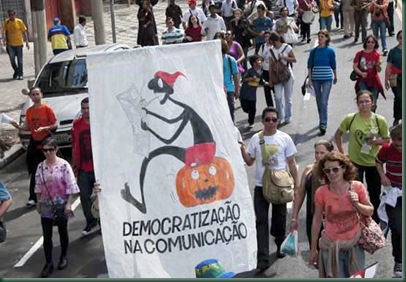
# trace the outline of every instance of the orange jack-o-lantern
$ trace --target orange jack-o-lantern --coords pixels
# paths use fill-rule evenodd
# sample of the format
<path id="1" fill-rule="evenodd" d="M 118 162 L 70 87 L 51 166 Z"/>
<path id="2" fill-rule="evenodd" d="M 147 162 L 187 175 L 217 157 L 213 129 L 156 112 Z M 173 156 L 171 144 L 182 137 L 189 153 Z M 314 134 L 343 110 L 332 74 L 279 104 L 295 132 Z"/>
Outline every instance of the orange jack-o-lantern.
<path id="1" fill-rule="evenodd" d="M 186 165 L 178 172 L 176 182 L 177 192 L 180 202 L 187 207 L 210 203 L 216 201 L 228 198 L 232 193 L 234 189 L 234 175 L 230 164 L 226 159 L 218 157 L 214 157 L 211 162 L 194 165 Z"/>

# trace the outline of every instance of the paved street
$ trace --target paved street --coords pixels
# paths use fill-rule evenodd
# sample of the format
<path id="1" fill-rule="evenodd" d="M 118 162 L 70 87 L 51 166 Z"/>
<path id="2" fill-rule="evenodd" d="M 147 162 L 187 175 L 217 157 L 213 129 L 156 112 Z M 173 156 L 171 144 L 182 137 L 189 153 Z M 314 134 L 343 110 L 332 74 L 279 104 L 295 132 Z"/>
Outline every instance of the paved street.
<path id="1" fill-rule="evenodd" d="M 0 179 L 6 182 L 13 197 L 13 205 L 5 218 L 9 232 L 7 241 L 0 245 L 0 277 L 17 278 L 38 277 L 44 263 L 44 257 L 41 244 L 41 233 L 40 219 L 35 210 L 26 208 L 29 181 L 25 166 L 24 154 L 12 163 L 0 171 Z M 291 135 L 299 151 L 297 157 L 300 173 L 304 166 L 313 162 L 313 144 L 319 139 L 316 135 L 317 131 L 318 117 L 315 98 L 304 99 L 300 91 L 300 87 L 305 77 L 306 63 L 310 48 L 315 44 L 315 33 L 319 24 L 312 24 L 312 41 L 309 45 L 300 43 L 293 48 L 297 58 L 294 68 L 295 80 L 293 98 L 293 122 L 280 129 Z M 75 217 L 69 224 L 70 246 L 69 253 L 70 265 L 67 269 L 54 272 L 52 278 L 108 278 L 104 255 L 102 237 L 98 232 L 86 237 L 80 237 L 85 223 L 80 203 L 75 210 Z M 352 59 L 362 47 L 361 43 L 353 44 L 353 39 L 343 39 L 343 30 L 333 29 L 331 45 L 336 50 L 338 70 L 338 83 L 333 86 L 329 102 L 329 124 L 325 138 L 331 138 L 345 114 L 356 111 L 355 97 L 353 88 L 354 83 L 348 79 L 352 69 Z M 27 86 L 27 80 L 34 79 L 33 47 L 32 42 L 30 50 L 24 49 L 24 81 L 11 80 L 12 73 L 7 54 L 0 54 L 0 113 L 5 112 L 17 121 L 20 109 L 26 97 L 21 94 L 21 89 Z M 309 251 L 305 230 L 305 207 L 302 208 L 299 218 L 299 243 L 300 253 L 298 257 L 287 257 L 276 261 L 275 256 L 276 247 L 271 240 L 271 248 L 273 264 L 265 273 L 257 276 L 252 272 L 239 274 L 240 277 L 313 278 L 319 277 L 317 271 L 307 266 Z M 132 46 L 136 45 L 137 18 L 136 13 L 138 6 L 132 5 L 129 9 L 123 5 L 116 8 L 117 42 Z M 237 101 L 236 123 L 246 143 L 253 134 L 261 129 L 260 114 L 265 105 L 263 89 L 259 87 L 255 128 L 247 130 L 246 114 L 242 112 Z M 367 263 L 379 262 L 376 278 L 391 278 L 393 266 L 391 251 L 390 236 L 386 247 L 373 255 L 367 254 Z M 387 100 L 378 99 L 378 113 L 384 115 L 390 125 L 392 122 L 393 92 L 386 91 Z M 167 1 L 157 3 L 154 9 L 159 37 L 165 28 L 163 16 Z M 104 15 L 107 42 L 112 42 L 109 12 Z M 54 261 L 59 257 L 59 239 L 55 228 L 54 239 Z M 93 22 L 88 22 L 88 33 L 90 44 L 94 45 L 93 30 Z M 401 5 L 395 16 L 395 27 L 401 27 Z M 253 187 L 254 167 L 247 168 L 251 190 Z M 387 37 L 388 49 L 396 45 L 396 37 Z M 0 131 L 11 130 L 10 126 L 0 124 Z M 186 6 L 185 1 L 179 1 L 184 12 Z M 51 56 L 50 45 L 47 53 Z M 380 76 L 383 80 L 383 71 Z M 368 34 L 373 32 L 369 29 Z"/>

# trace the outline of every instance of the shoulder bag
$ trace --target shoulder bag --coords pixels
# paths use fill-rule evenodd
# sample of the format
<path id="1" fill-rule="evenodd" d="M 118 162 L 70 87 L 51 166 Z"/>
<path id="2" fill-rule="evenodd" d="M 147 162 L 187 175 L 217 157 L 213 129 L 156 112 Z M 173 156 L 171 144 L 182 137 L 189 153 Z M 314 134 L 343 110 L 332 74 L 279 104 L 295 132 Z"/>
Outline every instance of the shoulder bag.
<path id="1" fill-rule="evenodd" d="M 262 158 L 262 162 L 265 167 L 265 170 L 262 179 L 262 192 L 264 197 L 269 203 L 280 204 L 285 203 L 292 202 L 294 198 L 294 191 L 293 178 L 290 173 L 286 170 L 274 170 L 269 168 L 268 161 L 269 157 L 266 152 L 265 148 L 265 144 L 263 131 L 261 131 L 259 135 Z"/>
<path id="2" fill-rule="evenodd" d="M 386 240 L 383 232 L 379 226 L 370 216 L 368 217 L 361 215 L 353 205 L 353 208 L 356 213 L 360 226 L 361 231 L 361 235 L 357 244 L 363 249 L 372 255 L 376 250 L 383 248 L 385 246 Z M 350 184 L 351 189 L 353 190 L 352 181 Z"/>
<path id="3" fill-rule="evenodd" d="M 277 59 L 275 55 L 273 50 L 272 49 L 270 50 L 271 56 L 271 57 L 269 69 L 269 78 L 273 85 L 283 83 L 289 80 L 291 76 L 291 74 L 289 70 L 288 65 L 284 64 L 280 59 Z M 286 44 L 281 53 L 283 53 L 287 47 L 288 45 Z"/>
<path id="4" fill-rule="evenodd" d="M 359 76 L 355 71 L 356 70 L 353 70 L 350 75 L 350 80 L 353 81 L 357 81 L 357 80 Z M 358 63 L 358 67 L 360 68 L 360 64 L 361 58 L 363 54 L 362 50 L 361 52 L 361 55 L 360 55 Z"/>

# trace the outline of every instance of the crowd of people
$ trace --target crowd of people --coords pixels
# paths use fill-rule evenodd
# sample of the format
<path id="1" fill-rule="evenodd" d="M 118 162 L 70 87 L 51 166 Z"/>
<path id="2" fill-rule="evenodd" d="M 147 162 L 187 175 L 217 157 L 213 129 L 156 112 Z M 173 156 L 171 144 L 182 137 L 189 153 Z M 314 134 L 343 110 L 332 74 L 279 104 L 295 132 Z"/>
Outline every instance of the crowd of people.
<path id="1" fill-rule="evenodd" d="M 243 1 L 225 0 L 221 3 L 203 0 L 199 8 L 196 0 L 188 0 L 189 9 L 183 13 L 174 0 L 170 0 L 165 13 L 167 28 L 160 37 L 163 45 L 220 39 L 223 58 L 224 91 L 227 98 L 231 120 L 235 119 L 235 100 L 240 99 L 242 110 L 248 114 L 248 128 L 252 129 L 256 114 L 257 88 L 263 85 L 267 107 L 262 111 L 261 120 L 264 129 L 252 136 L 247 146 L 241 141 L 241 156 L 248 166 L 255 165 L 255 185 L 253 198 L 257 233 L 257 269 L 264 272 L 270 265 L 270 233 L 275 239 L 278 260 L 286 256 L 280 249 L 288 231 L 297 231 L 300 210 L 306 196 L 306 230 L 310 251 L 309 264 L 317 266 L 320 277 L 345 278 L 365 266 L 365 251 L 357 244 L 361 233 L 357 215 L 373 218 L 377 223 L 386 222 L 392 236 L 395 277 L 402 277 L 402 179 L 402 63 L 402 30 L 397 32 L 396 37 L 398 44 L 389 51 L 386 42 L 386 28 L 390 37 L 394 36 L 393 9 L 397 7 L 397 1 L 325 0 L 280 0 L 276 2 L 279 14 L 277 18 L 270 2 L 253 0 Z M 86 225 L 82 232 L 85 237 L 101 223 L 92 212 L 92 193 L 102 191 L 95 181 L 91 145 L 88 97 L 81 102 L 82 116 L 74 122 L 72 132 L 73 166 L 58 156 L 58 146 L 51 136 L 58 123 L 53 110 L 42 102 L 41 88 L 31 88 L 29 95 L 34 104 L 28 109 L 25 124 L 12 123 L 17 129 L 31 131 L 31 139 L 27 151 L 27 164 L 31 178 L 28 205 L 36 206 L 40 215 L 44 239 L 45 265 L 40 276 L 47 277 L 55 270 L 52 260 L 52 226 L 57 225 L 62 245 L 58 268 L 63 269 L 68 266 L 68 219 L 73 216 L 72 205 L 73 195 L 80 193 Z M 314 144 L 315 162 L 306 166 L 300 178 L 296 163 L 297 149 L 291 137 L 279 129 L 292 121 L 292 94 L 294 81 L 295 47 L 285 34 L 292 32 L 301 34 L 303 42 L 311 42 L 310 23 L 304 14 L 317 11 L 319 15 L 318 45 L 310 50 L 307 62 L 307 88 L 315 94 L 319 117 L 318 136 L 325 136 L 328 123 L 328 100 L 333 85 L 337 83 L 337 62 L 335 50 L 330 46 L 333 16 L 338 27 L 344 28 L 344 39 L 354 36 L 354 42 L 358 41 L 361 27 L 362 50 L 356 53 L 353 60 L 353 73 L 355 100 L 358 110 L 345 116 L 336 131 L 333 140 L 319 140 Z M 289 172 L 295 194 L 290 225 L 287 229 L 287 203 L 270 203 L 263 195 L 263 177 L 265 169 Z M 9 18 L 5 24 L 6 44 L 16 79 L 22 78 L 22 50 L 26 32 L 24 24 L 15 18 L 15 12 L 9 11 Z M 142 46 L 159 45 L 159 40 L 153 9 L 159 0 L 138 0 L 139 9 L 137 17 L 139 23 L 137 43 Z M 56 18 L 48 36 L 55 55 L 69 49 L 70 32 Z M 379 95 L 385 96 L 384 89 L 392 89 L 394 96 L 392 128 L 379 112 L 377 102 Z M 81 17 L 73 35 L 76 48 L 88 46 L 84 28 L 87 20 Z M 11 198 L 4 185 L 0 182 L 0 231 L 4 224 L 1 219 L 11 204 Z M 387 197 L 395 195 L 394 205 L 381 199 L 382 186 Z M 367 35 L 367 20 L 370 12 L 373 34 Z M 349 143 L 346 151 L 343 144 L 343 135 L 348 133 Z M 11 25 L 20 32 L 18 36 L 11 35 Z M 272 204 L 271 227 L 269 228 L 268 211 Z M 380 71 L 384 71 L 384 83 L 380 79 Z M 383 56 L 387 56 L 386 67 L 383 67 Z M 250 48 L 254 49 L 254 55 L 248 56 Z"/>

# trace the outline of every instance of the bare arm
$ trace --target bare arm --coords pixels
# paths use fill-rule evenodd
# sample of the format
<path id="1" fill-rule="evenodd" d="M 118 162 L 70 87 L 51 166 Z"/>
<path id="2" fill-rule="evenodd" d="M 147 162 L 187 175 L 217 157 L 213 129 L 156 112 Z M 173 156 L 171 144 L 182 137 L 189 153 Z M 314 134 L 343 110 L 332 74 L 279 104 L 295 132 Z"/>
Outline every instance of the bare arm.
<path id="1" fill-rule="evenodd" d="M 233 78 L 235 89 L 235 99 L 238 99 L 240 95 L 240 84 L 239 73 L 235 73 L 237 74 L 233 74 Z"/>
<path id="2" fill-rule="evenodd" d="M 297 167 L 296 163 L 295 156 L 292 156 L 287 158 L 289 169 L 290 172 L 293 178 L 294 182 L 295 191 L 298 190 L 299 184 L 299 180 Z"/>
<path id="3" fill-rule="evenodd" d="M 387 186 L 391 186 L 391 182 L 390 181 L 386 175 L 384 169 L 383 164 L 379 162 L 376 159 L 375 165 L 376 163 L 376 167 L 381 179 L 381 183 L 384 187 Z"/>
<path id="4" fill-rule="evenodd" d="M 250 166 L 255 163 L 255 158 L 251 157 L 247 152 L 244 144 L 243 142 L 241 145 L 241 153 L 244 160 L 247 165 Z"/>
<path id="5" fill-rule="evenodd" d="M 343 134 L 340 129 L 337 129 L 334 136 L 335 137 L 335 141 L 337 145 L 338 151 L 343 154 L 345 154 L 344 149 L 343 140 L 342 136 Z"/>
<path id="6" fill-rule="evenodd" d="M 318 260 L 317 241 L 318 243 L 320 229 L 321 227 L 322 219 L 323 207 L 317 206 L 316 204 L 315 209 L 315 211 L 313 217 L 311 233 L 311 250 L 309 264 L 312 265 L 317 264 Z"/>
<path id="7" fill-rule="evenodd" d="M 6 212 L 10 207 L 12 204 L 12 199 L 10 198 L 6 200 L 5 199 L 2 203 L 1 201 L 0 208 L 0 221 L 1 221 L 3 217 Z"/>
<path id="8" fill-rule="evenodd" d="M 298 225 L 297 218 L 298 220 L 298 214 L 302 206 L 304 200 L 305 194 L 305 184 L 308 173 L 310 172 L 313 166 L 314 165 L 310 165 L 305 168 L 305 169 L 302 174 L 300 183 L 299 187 L 295 192 L 292 211 L 292 216 L 291 223 L 290 232 L 292 232 L 297 229 Z"/>
<path id="9" fill-rule="evenodd" d="M 26 44 L 27 49 L 29 49 L 30 48 L 28 38 L 29 38 L 28 35 L 28 31 L 25 31 L 23 32 L 24 40 Z"/>
<path id="10" fill-rule="evenodd" d="M 392 63 L 388 62 L 387 63 L 385 70 L 385 76 L 384 80 L 385 88 L 388 90 L 390 87 L 389 78 L 391 74 Z"/>
<path id="11" fill-rule="evenodd" d="M 237 63 L 241 63 L 245 60 L 245 56 L 242 48 L 241 45 L 238 45 L 238 58 Z"/>

